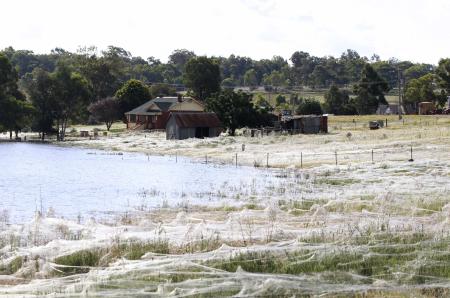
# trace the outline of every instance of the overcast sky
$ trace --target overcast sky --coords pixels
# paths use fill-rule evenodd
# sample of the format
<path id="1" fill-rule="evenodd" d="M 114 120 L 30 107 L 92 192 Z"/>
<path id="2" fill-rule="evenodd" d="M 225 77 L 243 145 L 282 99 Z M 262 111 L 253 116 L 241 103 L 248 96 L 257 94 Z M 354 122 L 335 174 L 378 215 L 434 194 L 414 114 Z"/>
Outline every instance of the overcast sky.
<path id="1" fill-rule="evenodd" d="M 376 52 L 383 59 L 394 57 L 407 60 L 437 64 L 439 58 L 450 57 L 450 0 L 440 0 L 266 0 L 115 0 L 6 0 L 1 2 L 2 14 L 0 21 L 0 48 L 11 46 L 17 49 L 30 49 L 37 53 L 46 53 L 57 46 L 74 52 L 79 46 L 94 45 L 101 50 L 110 45 L 123 47 L 135 56 L 147 57 L 153 56 L 165 61 L 174 49 L 186 48 L 200 55 L 228 56 L 232 53 L 257 59 L 280 55 L 288 59 L 294 51 L 301 50 L 317 56 L 333 55 L 338 56 L 349 47 L 368 57 Z"/>

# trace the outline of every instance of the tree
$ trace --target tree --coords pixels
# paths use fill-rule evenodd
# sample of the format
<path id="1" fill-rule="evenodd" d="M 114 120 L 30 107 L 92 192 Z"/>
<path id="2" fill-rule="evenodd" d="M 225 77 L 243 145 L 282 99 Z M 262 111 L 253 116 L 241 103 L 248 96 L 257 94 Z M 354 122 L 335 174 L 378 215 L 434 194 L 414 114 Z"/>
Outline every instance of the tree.
<path id="1" fill-rule="evenodd" d="M 415 64 L 403 71 L 405 78 L 406 81 L 409 81 L 413 79 L 417 79 L 429 73 L 431 73 L 435 71 L 435 66 L 430 64 Z"/>
<path id="2" fill-rule="evenodd" d="M 283 104 L 286 104 L 286 97 L 280 94 L 275 98 L 276 104 L 276 106 L 279 106 Z"/>
<path id="3" fill-rule="evenodd" d="M 115 98 L 111 97 L 107 97 L 89 105 L 88 110 L 97 121 L 105 122 L 108 132 L 109 131 L 113 123 L 121 118 L 119 102 Z"/>
<path id="4" fill-rule="evenodd" d="M 17 137 L 20 130 L 31 123 L 31 119 L 33 111 L 31 104 L 25 101 L 25 97 L 18 89 L 17 81 L 18 77 L 17 73 L 11 64 L 8 58 L 4 55 L 0 54 L 0 129 L 7 130 L 10 132 L 10 138 L 12 138 L 12 132 L 14 131 Z"/>
<path id="5" fill-rule="evenodd" d="M 160 84 L 154 84 L 150 86 L 150 91 L 152 99 L 153 98 L 164 96 L 176 96 L 176 89 L 171 86 L 167 84 L 162 83 Z"/>
<path id="6" fill-rule="evenodd" d="M 42 142 L 47 134 L 55 132 L 53 126 L 56 117 L 57 101 L 56 95 L 58 87 L 56 81 L 48 72 L 40 68 L 36 68 L 26 79 L 27 83 L 25 89 L 36 111 L 32 125 L 32 129 L 40 133 Z"/>
<path id="7" fill-rule="evenodd" d="M 325 110 L 330 113 L 337 115 L 352 115 L 357 113 L 354 107 L 350 102 L 350 100 L 348 92 L 344 90 L 340 90 L 336 85 L 332 85 L 329 90 L 325 94 Z"/>
<path id="8" fill-rule="evenodd" d="M 254 69 L 250 69 L 244 73 L 244 85 L 249 87 L 254 88 L 258 83 L 256 71 Z"/>
<path id="9" fill-rule="evenodd" d="M 436 72 L 440 80 L 440 86 L 445 90 L 447 94 L 450 94 L 450 58 L 445 58 L 447 59 L 441 59 L 439 62 Z"/>
<path id="10" fill-rule="evenodd" d="M 181 74 L 184 69 L 184 68 L 188 61 L 196 56 L 194 52 L 184 49 L 178 49 L 173 51 L 171 55 L 169 57 L 169 64 L 171 64 L 175 66 L 180 73 Z"/>
<path id="11" fill-rule="evenodd" d="M 102 98 L 108 97 L 113 95 L 119 86 L 119 79 L 113 74 L 113 70 L 110 64 L 106 63 L 105 59 L 99 59 L 95 57 L 89 57 L 85 62 L 80 68 L 80 71 L 89 81 L 90 86 L 93 92 L 92 97 L 93 101 L 96 101 Z"/>
<path id="12" fill-rule="evenodd" d="M 116 93 L 115 97 L 116 97 L 119 103 L 120 107 L 120 113 L 124 118 L 124 113 L 133 109 L 143 104 L 151 99 L 151 95 L 150 90 L 145 84 L 138 80 L 131 79 L 124 84 Z"/>
<path id="13" fill-rule="evenodd" d="M 405 102 L 416 105 L 422 101 L 430 101 L 434 102 L 437 106 L 444 106 L 446 98 L 445 93 L 442 93 L 436 90 L 437 83 L 439 78 L 436 75 L 429 73 L 417 79 L 413 79 L 409 81 L 406 87 L 405 96 Z"/>
<path id="14" fill-rule="evenodd" d="M 264 84 L 266 85 L 270 85 L 276 88 L 285 84 L 286 84 L 286 80 L 283 74 L 279 71 L 273 70 L 270 74 L 265 76 L 264 79 Z"/>
<path id="15" fill-rule="evenodd" d="M 220 84 L 221 80 L 220 73 L 220 69 L 218 63 L 213 59 L 208 58 L 204 56 L 192 58 L 187 62 L 185 69 L 184 80 L 187 87 L 191 89 L 195 97 L 201 100 L 204 100 L 220 90 Z"/>
<path id="16" fill-rule="evenodd" d="M 380 104 L 387 104 L 384 95 L 389 89 L 387 82 L 379 76 L 377 72 L 373 68 L 370 64 L 366 64 L 363 69 L 361 73 L 361 77 L 357 85 L 354 86 L 354 93 L 357 94 L 356 98 L 354 99 L 356 111 L 360 114 L 374 114 Z"/>
<path id="17" fill-rule="evenodd" d="M 358 79 L 365 65 L 367 64 L 368 60 L 366 57 L 361 57 L 355 50 L 347 49 L 346 52 L 342 53 L 340 58 L 340 62 L 344 65 L 345 69 L 345 72 L 350 82 L 356 82 Z"/>
<path id="18" fill-rule="evenodd" d="M 260 94 L 259 94 L 254 104 L 256 109 L 260 111 L 272 112 L 273 110 L 273 108 L 269 102 Z"/>
<path id="19" fill-rule="evenodd" d="M 227 78 L 222 81 L 221 85 L 223 88 L 232 89 L 234 88 L 235 84 L 234 80 L 231 78 Z"/>
<path id="20" fill-rule="evenodd" d="M 317 100 L 311 99 L 306 99 L 301 102 L 296 111 L 298 114 L 303 115 L 320 115 L 324 112 L 322 112 L 322 108 L 320 104 Z"/>
<path id="21" fill-rule="evenodd" d="M 225 128 L 229 130 L 230 135 L 235 135 L 236 129 L 241 127 L 258 125 L 258 113 L 255 109 L 252 103 L 252 95 L 247 93 L 240 92 L 236 92 L 227 89 L 208 98 L 205 101 L 207 110 L 210 111 L 215 112 L 225 127 Z"/>
<path id="22" fill-rule="evenodd" d="M 90 90 L 88 81 L 80 74 L 71 70 L 68 66 L 61 64 L 52 75 L 52 79 L 54 80 L 54 94 L 56 99 L 55 106 L 55 115 L 58 134 L 57 135 L 57 140 L 62 141 L 64 140 L 67 126 L 69 121 L 76 121 L 80 119 L 79 117 L 84 113 L 92 95 Z"/>
<path id="23" fill-rule="evenodd" d="M 315 65 L 315 58 L 311 57 L 309 53 L 301 51 L 297 51 L 292 54 L 290 59 L 293 64 L 293 70 L 296 82 L 304 85 L 308 84 L 310 75 L 314 69 Z"/>

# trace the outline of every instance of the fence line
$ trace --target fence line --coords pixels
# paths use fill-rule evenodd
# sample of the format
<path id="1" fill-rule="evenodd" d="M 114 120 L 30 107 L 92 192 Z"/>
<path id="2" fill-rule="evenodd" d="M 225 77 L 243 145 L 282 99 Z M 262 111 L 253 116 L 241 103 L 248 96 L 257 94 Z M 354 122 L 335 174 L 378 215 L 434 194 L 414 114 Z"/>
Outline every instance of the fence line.
<path id="1" fill-rule="evenodd" d="M 263 161 L 265 156 L 265 168 L 282 166 L 292 164 L 298 165 L 302 168 L 309 163 L 332 164 L 336 166 L 349 163 L 346 161 L 355 162 L 372 162 L 370 163 L 389 161 L 399 161 L 403 160 L 407 162 L 414 162 L 414 151 L 413 146 L 408 146 L 408 148 L 402 148 L 398 150 L 400 148 L 376 149 L 370 149 L 358 151 L 341 151 L 337 150 L 328 152 L 314 153 L 309 153 L 301 151 L 293 153 L 261 153 L 259 159 L 249 159 L 248 155 L 244 153 L 240 153 L 247 157 L 239 158 L 239 153 L 235 152 L 227 163 L 235 166 L 236 168 L 241 165 L 251 166 L 250 162 L 253 162 L 255 167 L 264 167 Z M 211 155 L 205 154 L 204 157 L 204 161 L 199 161 L 207 165 L 213 161 Z M 277 155 L 281 155 L 283 159 L 286 158 L 288 162 L 277 162 Z M 176 164 L 178 161 L 178 151 L 176 151 L 174 157 Z M 390 159 L 385 157 L 390 155 L 397 157 Z M 243 164 L 239 164 L 239 160 L 243 160 Z M 217 159 L 216 161 L 224 162 L 224 160 Z M 323 157 L 320 159 L 313 159 L 316 157 Z M 361 158 L 361 156 L 366 156 L 366 158 Z M 147 159 L 149 162 L 149 158 L 147 154 Z M 352 158 L 356 156 L 359 158 Z M 376 159 L 381 156 L 381 158 Z"/>

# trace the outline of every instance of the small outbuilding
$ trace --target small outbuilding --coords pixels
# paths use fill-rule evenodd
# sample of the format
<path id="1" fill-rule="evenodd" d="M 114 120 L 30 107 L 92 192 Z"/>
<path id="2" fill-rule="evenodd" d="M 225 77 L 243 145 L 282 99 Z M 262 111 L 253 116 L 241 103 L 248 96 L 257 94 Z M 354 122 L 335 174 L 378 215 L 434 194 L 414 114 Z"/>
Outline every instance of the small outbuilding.
<path id="1" fill-rule="evenodd" d="M 215 113 L 198 113 L 174 112 L 169 115 L 166 127 L 166 139 L 176 139 L 180 140 L 190 138 L 198 138 L 215 137 L 219 136 L 222 131 L 222 124 Z"/>
<path id="2" fill-rule="evenodd" d="M 419 115 L 428 115 L 432 113 L 435 108 L 435 104 L 434 106 L 433 102 L 419 102 L 418 105 L 418 109 Z"/>
<path id="3" fill-rule="evenodd" d="M 294 116 L 288 116 L 282 117 L 280 122 L 282 130 L 286 130 L 294 134 L 316 134 L 321 132 L 326 134 L 328 131 L 328 115 L 296 115 Z"/>

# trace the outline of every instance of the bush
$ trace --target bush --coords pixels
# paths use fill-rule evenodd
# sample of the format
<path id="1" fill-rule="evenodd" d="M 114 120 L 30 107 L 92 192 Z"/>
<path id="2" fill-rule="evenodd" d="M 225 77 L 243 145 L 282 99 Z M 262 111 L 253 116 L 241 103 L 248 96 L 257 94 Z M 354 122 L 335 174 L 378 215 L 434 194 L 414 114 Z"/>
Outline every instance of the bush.
<path id="1" fill-rule="evenodd" d="M 323 113 L 321 105 L 317 100 L 311 99 L 305 99 L 299 106 L 296 111 L 298 114 L 305 115 L 309 115 L 313 114 L 315 115 L 319 115 Z"/>

